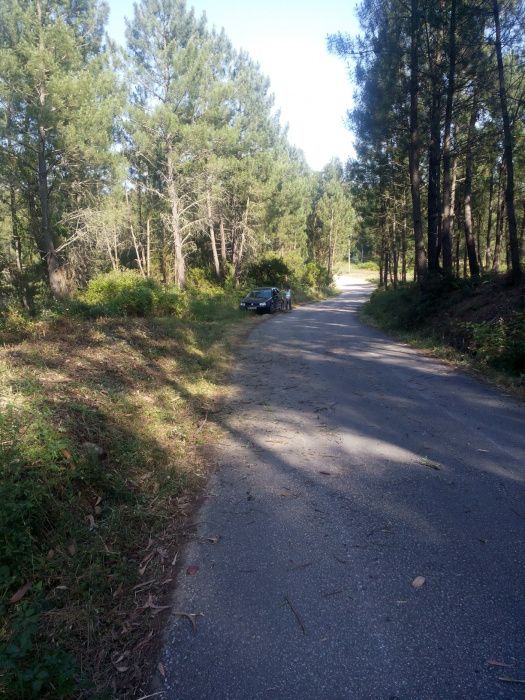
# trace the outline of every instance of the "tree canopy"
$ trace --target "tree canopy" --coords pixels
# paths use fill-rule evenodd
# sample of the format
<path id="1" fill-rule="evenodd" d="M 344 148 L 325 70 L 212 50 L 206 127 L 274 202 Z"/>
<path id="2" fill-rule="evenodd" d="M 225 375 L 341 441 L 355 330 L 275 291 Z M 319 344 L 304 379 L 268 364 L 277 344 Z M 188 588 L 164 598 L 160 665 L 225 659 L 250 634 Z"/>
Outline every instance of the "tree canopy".
<path id="1" fill-rule="evenodd" d="M 462 275 L 477 278 L 481 272 L 507 270 L 514 281 L 522 279 L 525 221 L 525 175 L 523 159 L 525 78 L 524 4 L 513 0 L 453 0 L 441 3 L 419 0 L 404 3 L 397 0 L 362 0 L 359 9 L 361 32 L 356 38 L 342 32 L 329 37 L 329 48 L 351 63 L 356 87 L 355 104 L 348 118 L 356 137 L 356 159 L 348 165 L 348 175 L 361 225 L 373 234 L 375 250 L 381 262 L 382 284 L 397 283 L 398 275 L 405 280 L 411 267 L 420 282 L 437 275 L 445 278 Z"/>
<path id="2" fill-rule="evenodd" d="M 321 174 L 311 172 L 301 152 L 290 145 L 279 120 L 268 80 L 246 52 L 235 50 L 224 31 L 210 30 L 204 16 L 197 16 L 184 0 L 139 0 L 127 24 L 126 45 L 121 51 L 105 39 L 106 6 L 98 0 L 70 4 L 56 0 L 7 0 L 0 10 L 0 266 L 2 290 L 29 309 L 50 290 L 55 297 L 66 296 L 100 272 L 129 268 L 180 288 L 186 284 L 188 269 L 200 268 L 218 282 L 239 281 L 251 263 L 270 254 L 278 255 L 300 271 L 309 260 L 331 272 L 347 241 L 352 223 L 350 194 L 341 166 Z"/>

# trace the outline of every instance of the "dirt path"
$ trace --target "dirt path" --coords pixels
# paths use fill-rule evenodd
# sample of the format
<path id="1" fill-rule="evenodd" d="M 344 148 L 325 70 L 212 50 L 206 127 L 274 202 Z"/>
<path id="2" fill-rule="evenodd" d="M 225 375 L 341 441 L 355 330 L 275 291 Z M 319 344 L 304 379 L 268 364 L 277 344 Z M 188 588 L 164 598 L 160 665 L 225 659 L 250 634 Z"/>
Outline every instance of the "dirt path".
<path id="1" fill-rule="evenodd" d="M 226 437 L 220 448 L 220 468 L 209 484 L 208 497 L 198 517 L 197 535 L 185 554 L 174 610 L 198 614 L 196 635 L 187 618 L 174 616 L 164 655 L 164 699 L 338 698 L 415 700 L 525 698 L 524 686 L 511 680 L 525 680 L 525 493 L 525 409 L 509 398 L 358 323 L 356 310 L 371 289 L 364 281 L 354 281 L 341 297 L 272 317 L 257 327 L 244 347 L 234 379 L 238 394 L 221 418 Z M 417 576 L 426 579 L 419 589 L 411 585 Z"/>

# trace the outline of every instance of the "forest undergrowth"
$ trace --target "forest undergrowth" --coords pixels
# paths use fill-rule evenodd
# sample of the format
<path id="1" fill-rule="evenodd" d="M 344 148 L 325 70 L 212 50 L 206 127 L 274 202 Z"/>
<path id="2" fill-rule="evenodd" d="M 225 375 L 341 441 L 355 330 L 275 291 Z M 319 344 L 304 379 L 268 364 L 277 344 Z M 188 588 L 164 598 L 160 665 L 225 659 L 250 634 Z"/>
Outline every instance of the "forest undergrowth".
<path id="1" fill-rule="evenodd" d="M 101 299 L 93 298 L 43 320 L 11 317 L 3 324 L 0 354 L 0 534 L 3 555 L 0 567 L 0 695 L 13 698 L 136 698 L 146 693 L 164 618 L 177 572 L 177 553 L 191 526 L 191 516 L 210 467 L 207 446 L 218 436 L 212 418 L 228 391 L 227 378 L 236 346 L 259 318 L 242 316 L 238 310 L 239 291 L 213 290 L 186 294 L 175 315 L 161 316 L 127 316 L 114 308 L 115 316 L 85 317 Z M 118 298 L 113 288 L 109 298 Z"/>
<path id="2" fill-rule="evenodd" d="M 525 398 L 525 290 L 523 286 L 510 285 L 506 276 L 487 276 L 477 281 L 456 279 L 446 283 L 437 278 L 425 285 L 405 284 L 392 289 L 377 289 L 362 310 L 362 318 L 393 334 L 399 339 L 474 371 L 481 376 L 503 386 L 514 389 L 521 397 Z"/>

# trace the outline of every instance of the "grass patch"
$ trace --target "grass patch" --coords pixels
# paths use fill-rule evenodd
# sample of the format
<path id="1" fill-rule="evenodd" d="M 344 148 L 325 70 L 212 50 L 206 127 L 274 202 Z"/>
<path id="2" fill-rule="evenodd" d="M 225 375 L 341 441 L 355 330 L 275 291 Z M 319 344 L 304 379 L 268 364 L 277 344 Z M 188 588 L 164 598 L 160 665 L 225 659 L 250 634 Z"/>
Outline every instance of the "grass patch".
<path id="1" fill-rule="evenodd" d="M 0 569 L 0 693 L 10 697 L 94 697 L 105 688 L 108 696 L 135 697 L 146 674 L 158 623 L 158 607 L 170 591 L 174 573 L 173 560 L 194 499 L 207 474 L 201 446 L 213 440 L 214 428 L 206 418 L 214 409 L 229 368 L 235 338 L 251 324 L 229 312 L 207 321 L 197 309 L 198 320 L 163 318 L 83 321 L 67 319 L 35 324 L 31 338 L 4 347 L 0 352 L 0 500 L 0 534 L 3 557 Z"/>

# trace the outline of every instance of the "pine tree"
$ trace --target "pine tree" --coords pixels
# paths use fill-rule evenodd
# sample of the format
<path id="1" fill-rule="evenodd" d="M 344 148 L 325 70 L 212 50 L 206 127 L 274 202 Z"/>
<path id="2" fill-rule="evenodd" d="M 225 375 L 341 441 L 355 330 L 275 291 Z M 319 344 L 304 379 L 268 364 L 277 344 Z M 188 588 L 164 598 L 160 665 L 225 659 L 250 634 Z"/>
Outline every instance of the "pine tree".
<path id="1" fill-rule="evenodd" d="M 0 143 L 4 158 L 11 163 L 11 183 L 18 191 L 28 213 L 29 227 L 42 257 L 46 263 L 50 286 L 55 296 L 64 296 L 68 287 L 67 273 L 60 254 L 69 237 L 74 234 L 71 215 L 92 195 L 108 184 L 112 171 L 111 140 L 115 116 L 119 107 L 119 98 L 104 49 L 103 32 L 106 15 L 105 5 L 95 0 L 68 5 L 54 0 L 7 0 L 0 6 L 0 103 L 2 132 Z"/>

